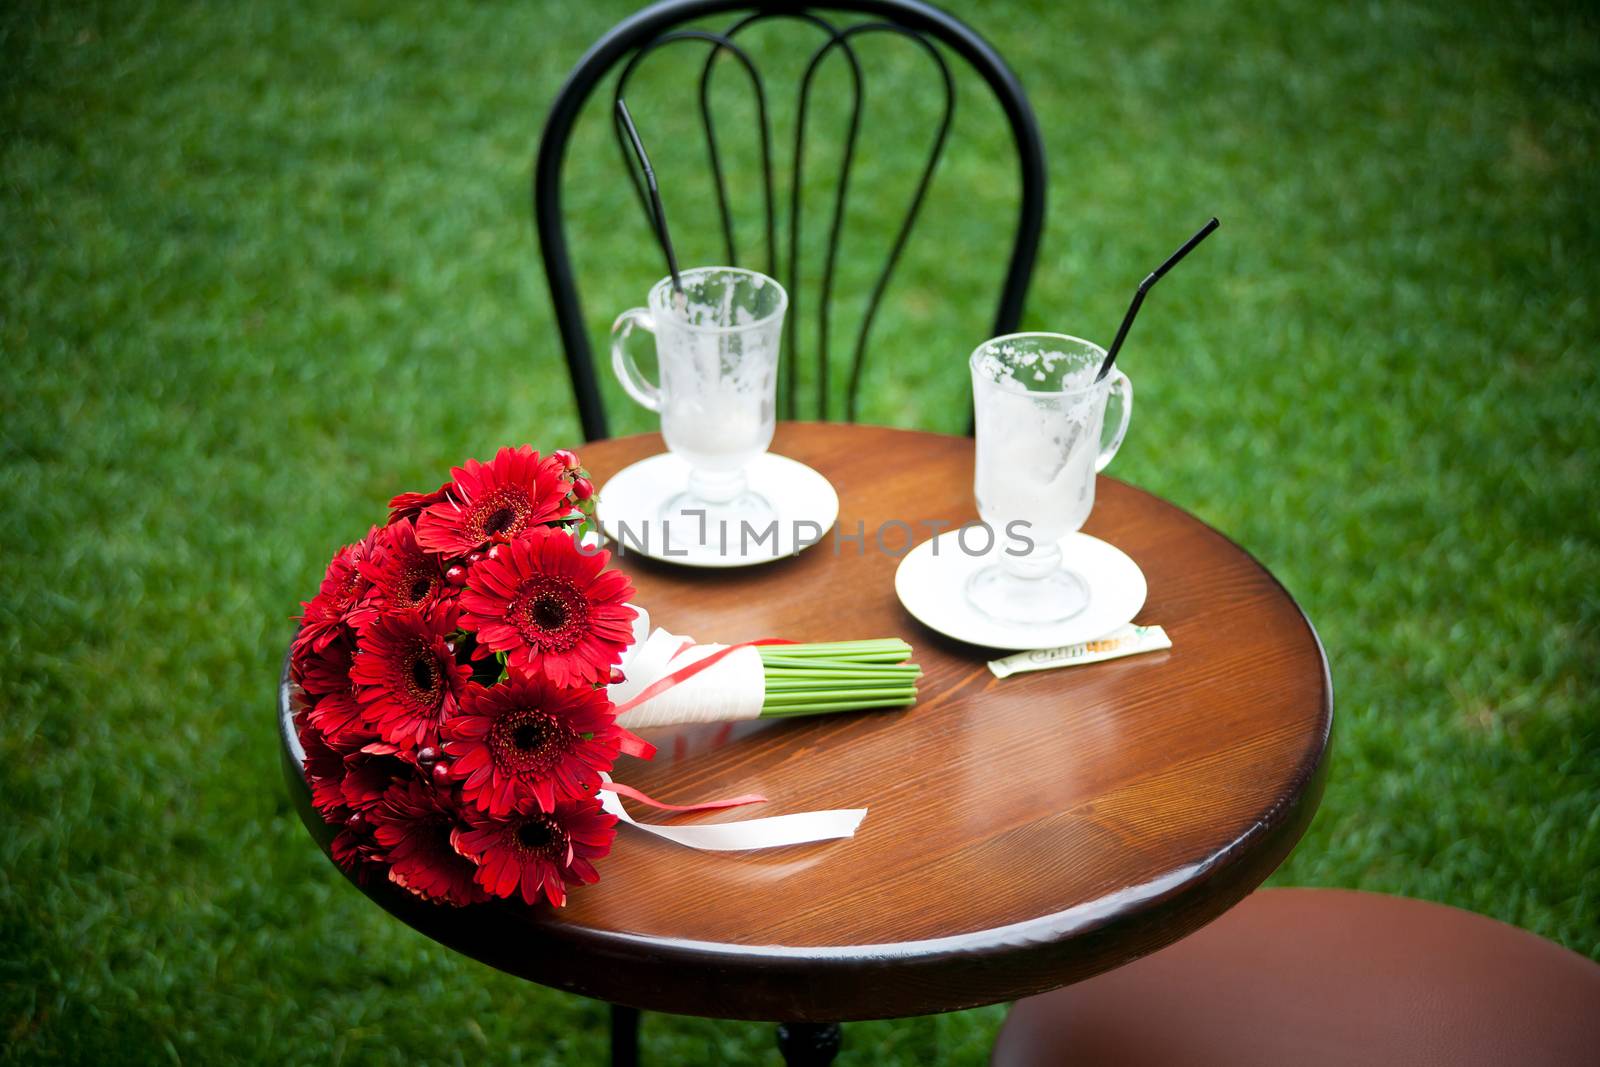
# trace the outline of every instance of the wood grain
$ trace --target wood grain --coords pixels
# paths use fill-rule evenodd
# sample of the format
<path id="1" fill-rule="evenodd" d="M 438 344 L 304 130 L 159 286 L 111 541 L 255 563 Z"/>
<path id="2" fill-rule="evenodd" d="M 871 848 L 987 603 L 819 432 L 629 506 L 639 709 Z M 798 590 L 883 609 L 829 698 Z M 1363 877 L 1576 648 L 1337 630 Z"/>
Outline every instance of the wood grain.
<path id="1" fill-rule="evenodd" d="M 686 570 L 631 555 L 621 560 L 656 623 L 703 640 L 733 641 L 765 636 L 818 640 L 899 635 L 913 644 L 926 673 L 915 709 L 806 720 L 652 731 L 657 759 L 620 763 L 617 777 L 670 802 L 756 791 L 772 798 L 764 813 L 861 806 L 871 809 L 855 840 L 750 854 L 699 854 L 623 828 L 598 885 L 577 891 L 563 912 L 498 904 L 459 910 L 422 905 L 383 885 L 368 894 L 421 931 L 497 967 L 549 985 L 640 1008 L 732 1018 L 828 1022 L 948 1011 L 1044 991 L 1121 964 L 1177 939 L 1223 912 L 1271 873 L 1298 840 L 1319 801 L 1333 705 L 1326 660 L 1312 627 L 1276 580 L 1239 547 L 1182 510 L 1104 476 L 1087 532 L 1120 546 L 1144 569 L 1151 593 L 1139 620 L 1166 627 L 1173 650 L 1080 668 L 994 679 L 984 662 L 995 655 L 926 630 L 901 609 L 891 581 L 899 558 L 880 551 L 871 534 L 886 520 L 962 522 L 973 518 L 971 439 L 828 423 L 781 425 L 773 449 L 819 469 L 839 490 L 841 532 L 866 531 L 866 546 L 827 540 L 790 560 L 739 571 Z M 655 434 L 589 444 L 580 453 L 598 481 L 663 447 Z M 286 771 L 306 823 L 327 842 L 286 746 Z M 750 816 L 749 810 L 690 817 L 706 822 Z M 904 553 L 905 533 L 891 527 L 888 548 Z"/>

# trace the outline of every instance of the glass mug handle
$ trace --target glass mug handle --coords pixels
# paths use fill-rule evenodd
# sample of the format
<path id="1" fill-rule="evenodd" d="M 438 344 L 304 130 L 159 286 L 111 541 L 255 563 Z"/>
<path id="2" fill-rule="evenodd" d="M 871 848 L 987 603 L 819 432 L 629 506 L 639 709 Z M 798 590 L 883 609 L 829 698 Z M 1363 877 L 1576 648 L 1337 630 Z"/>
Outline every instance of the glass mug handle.
<path id="1" fill-rule="evenodd" d="M 1105 469 L 1119 450 L 1127 431 L 1130 422 L 1133 399 L 1131 382 L 1121 370 L 1113 368 L 1107 400 L 1108 409 L 1115 402 L 1119 410 L 1119 418 L 1108 438 L 1104 424 L 1102 430 L 1100 451 L 1095 468 L 1097 473 Z"/>
<path id="2" fill-rule="evenodd" d="M 611 355 L 614 372 L 628 395 L 648 410 L 658 413 L 662 408 L 661 388 L 646 379 L 627 350 L 627 341 L 636 326 L 654 335 L 656 327 L 652 314 L 646 308 L 632 308 L 620 314 L 613 324 L 611 332 Z"/>

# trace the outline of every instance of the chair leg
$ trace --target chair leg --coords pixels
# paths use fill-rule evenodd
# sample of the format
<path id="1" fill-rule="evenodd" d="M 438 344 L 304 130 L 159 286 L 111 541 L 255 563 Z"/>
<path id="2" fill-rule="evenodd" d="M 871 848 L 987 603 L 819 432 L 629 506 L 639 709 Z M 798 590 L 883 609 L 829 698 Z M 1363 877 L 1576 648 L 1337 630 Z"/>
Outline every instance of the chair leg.
<path id="1" fill-rule="evenodd" d="M 825 1067 L 832 1063 L 842 1044 L 842 1030 L 838 1024 L 786 1023 L 777 1026 L 777 1042 L 787 1067 Z"/>
<path id="2" fill-rule="evenodd" d="M 637 1009 L 613 1004 L 610 1008 L 610 1043 L 612 1067 L 638 1067 L 640 1013 Z"/>

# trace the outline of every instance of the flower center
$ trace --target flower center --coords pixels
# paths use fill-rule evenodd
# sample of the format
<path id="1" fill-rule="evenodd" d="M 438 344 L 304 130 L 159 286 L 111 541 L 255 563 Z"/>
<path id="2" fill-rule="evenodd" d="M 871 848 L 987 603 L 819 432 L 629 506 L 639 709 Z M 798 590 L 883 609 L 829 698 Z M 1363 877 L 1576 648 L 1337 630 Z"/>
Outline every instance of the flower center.
<path id="1" fill-rule="evenodd" d="M 546 651 L 564 652 L 576 645 L 586 630 L 588 611 L 587 599 L 573 583 L 563 578 L 542 575 L 525 582 L 508 609 L 508 617 L 525 641 Z"/>
<path id="2" fill-rule="evenodd" d="M 414 652 L 408 666 L 410 696 L 419 702 L 430 704 L 437 700 L 439 685 L 439 673 L 431 650 L 424 647 L 418 647 Z"/>
<path id="3" fill-rule="evenodd" d="M 532 509 L 526 491 L 519 486 L 501 486 L 475 504 L 467 526 L 474 540 L 483 541 L 497 538 L 504 539 L 521 531 Z"/>
<path id="4" fill-rule="evenodd" d="M 362 585 L 362 576 L 358 570 L 353 568 L 346 578 L 339 592 L 337 603 L 341 614 L 353 606 Z"/>
<path id="5" fill-rule="evenodd" d="M 563 863 L 566 857 L 566 834 L 550 815 L 533 815 L 516 828 L 515 835 L 518 844 L 524 852 L 552 862 Z"/>
<path id="6" fill-rule="evenodd" d="M 404 570 L 395 582 L 393 595 L 400 607 L 415 607 L 423 603 L 434 593 L 437 583 L 437 576 L 431 572 L 423 561 L 418 560 Z"/>
<path id="7" fill-rule="evenodd" d="M 535 751 L 543 748 L 547 741 L 550 733 L 547 721 L 535 721 L 520 726 L 513 732 L 513 743 L 519 749 L 525 751 Z"/>
<path id="8" fill-rule="evenodd" d="M 498 719 L 491 729 L 490 744 L 497 766 L 516 775 L 531 774 L 542 775 L 548 772 L 571 747 L 572 732 L 547 713 L 534 707 L 516 710 Z"/>
<path id="9" fill-rule="evenodd" d="M 546 596 L 535 601 L 532 607 L 532 614 L 536 622 L 542 627 L 548 630 L 558 629 L 565 623 L 567 614 L 565 603 L 554 597 Z"/>

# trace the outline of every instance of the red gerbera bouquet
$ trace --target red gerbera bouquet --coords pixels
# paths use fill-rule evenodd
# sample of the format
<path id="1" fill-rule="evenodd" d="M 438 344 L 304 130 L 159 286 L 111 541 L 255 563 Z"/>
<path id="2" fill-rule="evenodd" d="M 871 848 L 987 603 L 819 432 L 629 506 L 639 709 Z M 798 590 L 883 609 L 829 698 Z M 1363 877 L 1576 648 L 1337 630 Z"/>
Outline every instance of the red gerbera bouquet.
<path id="1" fill-rule="evenodd" d="M 331 847 L 336 862 L 359 878 L 382 876 L 425 899 L 461 905 L 497 896 L 564 905 L 567 886 L 595 882 L 594 860 L 610 851 L 616 817 L 603 811 L 596 792 L 621 751 L 644 754 L 649 748 L 619 726 L 604 687 L 633 637 L 632 587 L 623 573 L 606 569 L 609 552 L 581 548 L 578 537 L 593 516 L 593 487 L 575 455 L 562 449 L 547 457 L 525 446 L 500 450 L 489 464 L 468 460 L 436 492 L 395 496 L 387 524 L 335 553 L 316 597 L 305 604 L 289 667 L 299 693 L 295 719 L 313 804 L 329 823 L 341 827 Z"/>
<path id="2" fill-rule="evenodd" d="M 596 882 L 595 860 L 609 853 L 618 820 L 691 848 L 721 852 L 780 847 L 852 836 L 865 808 L 800 813 L 699 827 L 637 823 L 621 805 L 620 795 L 667 811 L 705 811 L 764 801 L 757 793 L 687 805 L 663 804 L 608 776 L 620 754 L 648 757 L 655 751 L 626 728 L 911 706 L 920 672 L 900 639 L 799 644 L 770 638 L 733 645 L 702 645 L 649 624 L 625 575 L 607 567 L 611 554 L 579 540 L 594 522 L 594 488 L 576 456 L 562 449 L 544 458 L 527 445 L 452 469 L 452 480 L 431 493 L 405 493 L 391 499 L 388 523 L 334 554 L 317 594 L 304 608 L 290 655 L 296 726 L 313 806 L 337 832 L 330 849 L 337 864 L 358 879 L 382 877 L 425 899 L 459 906 L 501 896 L 564 905 L 568 886 Z"/>

